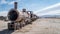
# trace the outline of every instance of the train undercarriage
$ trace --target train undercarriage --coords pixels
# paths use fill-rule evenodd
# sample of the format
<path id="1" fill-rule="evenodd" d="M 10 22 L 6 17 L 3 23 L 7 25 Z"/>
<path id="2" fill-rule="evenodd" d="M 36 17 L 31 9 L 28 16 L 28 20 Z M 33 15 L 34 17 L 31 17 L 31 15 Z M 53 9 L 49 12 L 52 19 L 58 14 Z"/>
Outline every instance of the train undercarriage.
<path id="1" fill-rule="evenodd" d="M 8 30 L 16 30 L 20 29 L 25 26 L 29 24 L 32 24 L 32 21 L 28 22 L 30 21 L 24 21 L 20 22 L 12 22 L 8 23 Z"/>

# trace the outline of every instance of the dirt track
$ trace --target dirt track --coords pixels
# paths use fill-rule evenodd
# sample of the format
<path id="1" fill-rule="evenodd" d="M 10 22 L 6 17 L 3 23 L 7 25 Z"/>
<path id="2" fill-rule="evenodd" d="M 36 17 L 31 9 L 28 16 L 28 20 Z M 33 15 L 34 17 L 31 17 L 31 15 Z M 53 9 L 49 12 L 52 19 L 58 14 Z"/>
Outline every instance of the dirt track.
<path id="1" fill-rule="evenodd" d="M 59 28 L 60 24 L 60 19 L 55 19 L 47 18 L 49 19 L 43 18 L 42 19 L 38 19 L 35 21 L 34 21 L 32 25 L 28 25 L 19 30 L 13 31 L 8 31 L 7 28 L 7 22 L 3 23 L 3 21 L 1 21 L 2 23 L 0 25 L 0 34 L 60 34 L 60 26 Z M 2 27 L 2 25 L 3 25 L 3 26 Z"/>

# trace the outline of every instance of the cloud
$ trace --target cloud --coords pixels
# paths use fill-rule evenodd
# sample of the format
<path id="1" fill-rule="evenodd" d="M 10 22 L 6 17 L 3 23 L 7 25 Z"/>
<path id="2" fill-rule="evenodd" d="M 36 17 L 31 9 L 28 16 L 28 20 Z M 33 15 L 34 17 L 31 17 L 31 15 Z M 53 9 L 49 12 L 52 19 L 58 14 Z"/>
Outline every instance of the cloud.
<path id="1" fill-rule="evenodd" d="M 1 11 L 0 14 L 0 16 L 7 16 L 8 12 L 6 11 Z"/>
<path id="2" fill-rule="evenodd" d="M 1 4 L 6 4 L 7 3 L 6 0 L 1 0 Z"/>
<path id="3" fill-rule="evenodd" d="M 50 10 L 57 8 L 55 7 L 60 7 L 60 3 L 56 3 L 56 4 L 49 6 L 40 10 L 40 9 L 35 12 L 36 13 L 41 13 L 39 12 L 43 13 L 42 12 L 52 11 Z"/>
<path id="4" fill-rule="evenodd" d="M 13 2 L 9 2 L 8 5 L 10 5 L 14 4 L 15 1 L 11 1 Z"/>
<path id="5" fill-rule="evenodd" d="M 59 3 L 52 5 L 41 10 L 36 11 L 35 14 L 39 16 L 48 15 L 54 15 L 58 14 L 56 15 L 60 14 L 60 3 Z"/>
<path id="6" fill-rule="evenodd" d="M 7 4 L 11 5 L 15 3 L 13 2 L 20 2 L 22 0 L 14 0 L 16 1 L 12 1 Z"/>
<path id="7" fill-rule="evenodd" d="M 56 3 L 58 4 L 55 4 L 51 6 L 45 8 L 39 11 L 47 10 L 55 7 L 60 6 L 60 3 Z"/>
<path id="8" fill-rule="evenodd" d="M 38 16 L 49 15 L 59 15 L 60 14 L 60 10 L 56 10 L 48 12 L 44 13 L 41 13 L 37 14 Z"/>
<path id="9" fill-rule="evenodd" d="M 11 5 L 15 3 L 13 2 L 18 2 L 22 0 L 16 0 L 9 2 L 8 2 L 5 0 L 1 0 L 1 4 L 6 4 Z"/>

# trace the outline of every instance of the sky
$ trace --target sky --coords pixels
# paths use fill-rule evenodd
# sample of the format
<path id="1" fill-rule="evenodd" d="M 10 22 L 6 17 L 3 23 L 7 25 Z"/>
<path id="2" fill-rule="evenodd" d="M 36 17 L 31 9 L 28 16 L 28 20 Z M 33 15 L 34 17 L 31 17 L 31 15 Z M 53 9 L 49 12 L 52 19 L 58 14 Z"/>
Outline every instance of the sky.
<path id="1" fill-rule="evenodd" d="M 60 15 L 60 3 L 55 3 L 57 4 L 54 4 L 45 8 L 43 8 L 42 10 L 38 10 L 37 9 L 36 14 L 40 16 L 49 15 Z"/>
<path id="2" fill-rule="evenodd" d="M 26 8 L 28 10 L 32 11 L 36 13 L 36 12 L 39 12 L 42 11 L 43 13 L 42 14 L 44 14 L 45 12 L 41 10 L 46 10 L 46 8 L 48 9 L 48 7 L 54 6 L 58 4 L 59 5 L 60 4 L 60 0 L 0 0 L 0 15 L 2 15 L 8 13 L 10 9 L 14 8 L 14 2 L 18 2 L 18 10 L 22 10 L 23 8 Z M 59 7 L 58 7 L 60 9 Z M 2 12 L 4 12 L 2 13 Z M 47 13 L 47 12 L 46 13 Z"/>

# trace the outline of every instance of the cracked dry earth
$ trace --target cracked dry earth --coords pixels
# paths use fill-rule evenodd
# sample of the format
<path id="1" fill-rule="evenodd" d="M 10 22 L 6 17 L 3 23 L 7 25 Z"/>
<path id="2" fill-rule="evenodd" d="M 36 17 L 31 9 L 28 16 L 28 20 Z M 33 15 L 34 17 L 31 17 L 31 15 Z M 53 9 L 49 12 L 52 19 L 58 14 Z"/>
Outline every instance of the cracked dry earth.
<path id="1" fill-rule="evenodd" d="M 6 30 L 4 29 L 7 29 L 7 22 L 1 21 L 0 22 L 1 22 L 0 25 L 0 34 L 56 34 L 60 34 L 60 26 L 59 28 L 60 24 L 60 19 L 54 18 L 42 18 L 38 19 L 36 21 L 32 22 L 34 24 L 30 25 L 32 24 L 27 25 L 21 29 L 17 30 L 16 30 L 13 32 Z M 4 33 L 2 33 L 2 32 L 3 32 Z"/>

